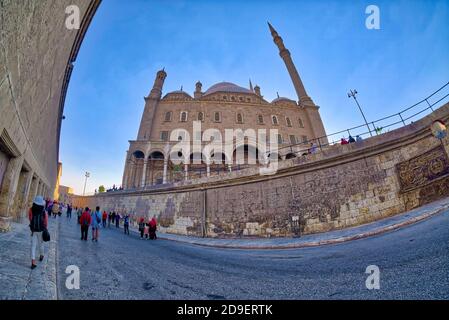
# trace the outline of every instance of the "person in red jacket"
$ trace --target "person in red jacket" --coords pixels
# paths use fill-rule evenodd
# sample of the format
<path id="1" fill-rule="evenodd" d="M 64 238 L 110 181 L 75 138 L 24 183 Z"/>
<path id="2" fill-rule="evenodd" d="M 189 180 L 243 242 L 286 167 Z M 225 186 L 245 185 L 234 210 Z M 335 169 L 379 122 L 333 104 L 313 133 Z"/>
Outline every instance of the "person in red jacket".
<path id="1" fill-rule="evenodd" d="M 108 213 L 107 215 L 106 211 L 103 211 L 102 218 L 102 222 L 103 228 L 106 228 L 106 222 L 108 217 Z"/>
<path id="2" fill-rule="evenodd" d="M 45 209 L 45 202 L 42 196 L 36 196 L 33 201 L 33 205 L 29 210 L 29 215 L 31 235 L 32 239 L 31 252 L 31 258 L 32 262 L 31 265 L 31 269 L 36 268 L 36 261 L 35 257 L 36 251 L 36 247 L 38 247 L 40 255 L 39 261 L 43 261 L 44 257 L 43 231 L 47 228 L 48 224 L 48 215 Z"/>
<path id="3" fill-rule="evenodd" d="M 89 227 L 91 223 L 91 216 L 89 212 L 89 208 L 87 206 L 84 211 L 80 218 L 81 232 L 81 240 L 83 240 L 87 241 Z"/>

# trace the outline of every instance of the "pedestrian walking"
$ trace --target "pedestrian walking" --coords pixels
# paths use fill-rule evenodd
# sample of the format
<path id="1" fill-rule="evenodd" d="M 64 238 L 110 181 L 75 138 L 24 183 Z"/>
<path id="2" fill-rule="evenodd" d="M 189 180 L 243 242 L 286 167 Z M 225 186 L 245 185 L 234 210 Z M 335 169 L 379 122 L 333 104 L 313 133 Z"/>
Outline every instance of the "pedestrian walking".
<path id="1" fill-rule="evenodd" d="M 120 225 L 120 214 L 118 213 L 116 213 L 115 218 L 116 228 L 120 228 L 119 223 Z"/>
<path id="2" fill-rule="evenodd" d="M 99 230 L 102 219 L 102 218 L 99 205 L 98 207 L 97 205 L 96 209 L 91 215 L 92 239 L 92 241 L 94 241 L 98 242 Z"/>
<path id="3" fill-rule="evenodd" d="M 139 223 L 139 230 L 141 238 L 142 239 L 144 238 L 145 226 L 145 222 L 143 217 L 141 217 Z"/>
<path id="4" fill-rule="evenodd" d="M 81 224 L 81 221 L 80 220 L 83 212 L 81 206 L 79 209 L 78 207 L 77 214 L 77 223 L 80 224 Z"/>
<path id="5" fill-rule="evenodd" d="M 87 241 L 89 227 L 91 223 L 91 216 L 89 212 L 89 208 L 87 207 L 86 206 L 85 210 L 80 217 L 81 233 L 81 240 Z"/>
<path id="6" fill-rule="evenodd" d="M 67 208 L 67 218 L 70 219 L 71 219 L 72 210 L 72 206 L 70 205 L 68 205 Z"/>
<path id="7" fill-rule="evenodd" d="M 48 225 L 48 215 L 45 209 L 45 202 L 42 196 L 36 196 L 34 199 L 33 204 L 29 211 L 29 215 L 31 235 L 31 269 L 36 268 L 36 246 L 39 250 L 39 261 L 43 261 L 44 257 L 44 244 L 43 233 L 46 229 Z"/>
<path id="8" fill-rule="evenodd" d="M 124 217 L 124 233 L 129 235 L 129 216 L 127 213 Z"/>
<path id="9" fill-rule="evenodd" d="M 106 223 L 108 215 L 107 215 L 106 211 L 103 211 L 102 220 L 103 229 L 104 228 L 106 228 Z"/>
<path id="10" fill-rule="evenodd" d="M 59 213 L 60 211 L 60 207 L 57 201 L 54 201 L 52 206 L 52 210 L 53 216 L 55 219 L 56 217 Z"/>
<path id="11" fill-rule="evenodd" d="M 153 217 L 149 223 L 149 236 L 150 240 L 156 240 L 157 238 L 156 234 L 157 226 L 156 216 L 153 216 Z"/>
<path id="12" fill-rule="evenodd" d="M 108 226 L 109 228 L 111 223 L 112 217 L 112 213 L 110 210 L 108 217 Z"/>

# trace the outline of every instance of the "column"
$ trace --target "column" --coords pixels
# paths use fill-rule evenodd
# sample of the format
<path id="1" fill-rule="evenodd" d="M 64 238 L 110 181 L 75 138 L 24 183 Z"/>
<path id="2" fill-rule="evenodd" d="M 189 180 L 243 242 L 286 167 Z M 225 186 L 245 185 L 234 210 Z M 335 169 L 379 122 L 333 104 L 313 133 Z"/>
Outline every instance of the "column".
<path id="1" fill-rule="evenodd" d="M 11 158 L 9 162 L 5 173 L 0 191 L 0 232 L 5 232 L 9 231 L 10 227 L 11 217 L 11 211 L 14 197 L 17 190 L 17 187 L 20 174 L 24 159 L 23 155 L 15 158 Z"/>
<path id="2" fill-rule="evenodd" d="M 167 171 L 168 163 L 168 159 L 164 158 L 163 176 L 163 184 L 166 184 L 167 182 Z"/>
<path id="3" fill-rule="evenodd" d="M 146 181 L 146 175 L 148 159 L 146 158 L 144 158 L 144 162 L 142 174 L 141 183 L 141 187 L 145 187 Z"/>
<path id="4" fill-rule="evenodd" d="M 30 192 L 33 175 L 34 173 L 30 171 L 29 171 L 25 173 L 24 178 L 25 178 L 24 183 L 24 191 L 22 195 L 17 199 L 19 199 L 17 216 L 20 218 L 25 217 L 27 211 L 29 194 Z"/>
<path id="5" fill-rule="evenodd" d="M 188 165 L 186 164 L 184 165 L 185 175 L 185 181 L 189 180 L 188 179 Z"/>
<path id="6" fill-rule="evenodd" d="M 32 181 L 30 186 L 30 190 L 28 194 L 27 207 L 31 207 L 32 205 L 33 200 L 37 193 L 38 183 L 38 178 L 36 177 L 32 177 Z"/>
<path id="7" fill-rule="evenodd" d="M 207 177 L 210 177 L 210 164 L 208 161 L 206 164 Z"/>

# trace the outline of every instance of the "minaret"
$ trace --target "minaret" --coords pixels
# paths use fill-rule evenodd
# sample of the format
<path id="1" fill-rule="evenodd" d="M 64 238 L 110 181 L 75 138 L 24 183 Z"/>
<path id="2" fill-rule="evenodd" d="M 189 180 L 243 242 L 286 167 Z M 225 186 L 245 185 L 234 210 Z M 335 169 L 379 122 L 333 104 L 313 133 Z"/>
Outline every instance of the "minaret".
<path id="1" fill-rule="evenodd" d="M 292 60 L 289 50 L 285 46 L 282 39 L 272 25 L 268 21 L 268 25 L 274 42 L 277 46 L 279 50 L 279 53 L 286 66 L 298 97 L 300 107 L 302 107 L 305 112 L 307 119 L 305 120 L 309 123 L 312 137 L 308 138 L 318 138 L 325 137 L 326 135 L 323 123 L 320 115 L 318 111 L 319 107 L 315 105 L 312 99 L 308 95 L 302 82 L 298 72 Z M 318 144 L 327 144 L 327 138 L 321 138 Z"/>
<path id="2" fill-rule="evenodd" d="M 304 86 L 302 82 L 298 72 L 292 60 L 291 55 L 289 51 L 285 46 L 282 39 L 272 25 L 268 21 L 268 25 L 272 36 L 273 36 L 273 40 L 279 49 L 279 53 L 284 62 L 286 66 L 292 81 L 297 94 L 300 105 L 314 105 L 312 99 L 308 96 Z"/>
<path id="3" fill-rule="evenodd" d="M 162 70 L 158 71 L 155 79 L 153 87 L 148 96 L 149 97 L 145 97 L 145 106 L 141 121 L 137 138 L 137 140 L 150 140 L 151 136 L 151 131 L 153 120 L 156 110 L 158 104 L 162 96 L 162 90 L 165 79 L 167 74 L 163 68 Z"/>

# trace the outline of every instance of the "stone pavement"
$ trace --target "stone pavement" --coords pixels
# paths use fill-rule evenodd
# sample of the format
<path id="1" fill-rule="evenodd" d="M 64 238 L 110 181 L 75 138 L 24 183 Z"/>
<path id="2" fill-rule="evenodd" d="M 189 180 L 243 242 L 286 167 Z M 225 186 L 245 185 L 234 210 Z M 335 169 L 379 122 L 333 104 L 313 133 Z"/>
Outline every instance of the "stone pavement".
<path id="1" fill-rule="evenodd" d="M 52 218 L 50 218 L 48 228 L 52 241 L 45 243 L 45 253 L 43 262 L 37 261 L 37 268 L 31 271 L 31 259 L 30 255 L 31 247 L 31 233 L 27 222 L 11 224 L 11 231 L 7 233 L 0 233 L 0 281 L 1 285 L 0 296 L 0 300 L 52 300 L 57 299 L 56 280 L 56 265 L 57 261 L 56 252 L 56 244 L 58 240 L 58 223 Z"/>
<path id="2" fill-rule="evenodd" d="M 449 198 L 440 200 L 405 213 L 360 226 L 322 233 L 317 234 L 305 235 L 299 238 L 237 238 L 229 239 L 203 238 L 163 233 L 158 231 L 158 237 L 162 239 L 184 242 L 196 245 L 224 248 L 247 249 L 285 249 L 317 246 L 329 244 L 334 244 L 368 237 L 380 234 L 424 220 L 449 208 Z"/>

